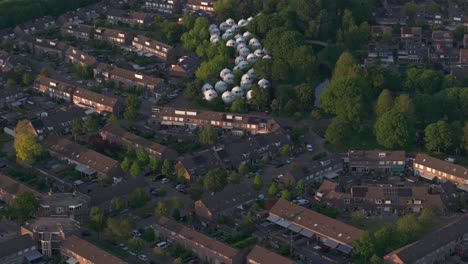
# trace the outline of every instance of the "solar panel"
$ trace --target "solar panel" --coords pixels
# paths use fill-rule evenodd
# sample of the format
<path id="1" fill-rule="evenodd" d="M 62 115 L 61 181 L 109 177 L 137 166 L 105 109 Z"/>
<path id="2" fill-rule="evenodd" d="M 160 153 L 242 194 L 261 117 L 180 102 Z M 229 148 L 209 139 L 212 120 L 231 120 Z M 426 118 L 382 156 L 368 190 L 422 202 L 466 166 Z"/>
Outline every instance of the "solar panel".
<path id="1" fill-rule="evenodd" d="M 412 189 L 410 188 L 399 188 L 398 191 L 398 196 L 401 197 L 411 197 L 412 195 Z"/>
<path id="2" fill-rule="evenodd" d="M 353 187 L 352 192 L 353 197 L 365 197 L 368 191 L 368 188 L 366 187 Z"/>

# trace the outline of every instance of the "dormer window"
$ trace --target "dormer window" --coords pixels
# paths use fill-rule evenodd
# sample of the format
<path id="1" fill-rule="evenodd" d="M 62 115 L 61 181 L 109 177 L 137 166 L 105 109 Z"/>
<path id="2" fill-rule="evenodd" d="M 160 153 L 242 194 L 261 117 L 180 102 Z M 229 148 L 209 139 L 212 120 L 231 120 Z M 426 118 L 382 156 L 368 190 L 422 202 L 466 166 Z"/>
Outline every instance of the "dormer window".
<path id="1" fill-rule="evenodd" d="M 379 158 L 385 158 L 386 157 L 386 153 L 379 153 Z"/>

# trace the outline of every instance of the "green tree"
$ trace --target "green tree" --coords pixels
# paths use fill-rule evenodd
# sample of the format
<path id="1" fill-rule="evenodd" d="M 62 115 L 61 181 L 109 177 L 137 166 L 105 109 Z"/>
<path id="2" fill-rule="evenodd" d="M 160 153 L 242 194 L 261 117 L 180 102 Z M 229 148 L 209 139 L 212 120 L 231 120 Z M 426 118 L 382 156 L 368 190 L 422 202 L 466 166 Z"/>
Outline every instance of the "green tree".
<path id="1" fill-rule="evenodd" d="M 16 219 L 17 223 L 22 224 L 32 217 L 36 211 L 39 207 L 39 203 L 35 196 L 34 196 L 32 192 L 26 191 L 20 191 L 15 198 L 11 207 L 11 214 L 15 220 Z"/>
<path id="2" fill-rule="evenodd" d="M 314 87 L 310 84 L 303 83 L 299 85 L 294 87 L 296 98 L 298 99 L 299 107 L 302 111 L 306 111 L 311 109 L 314 105 L 315 95 L 315 91 Z"/>
<path id="3" fill-rule="evenodd" d="M 26 72 L 27 73 L 23 73 L 22 78 L 22 83 L 24 86 L 28 86 L 28 85 L 32 84 L 33 80 L 33 79 L 31 75 L 32 74 L 30 74 Z"/>
<path id="4" fill-rule="evenodd" d="M 130 204 L 132 208 L 139 208 L 145 205 L 151 198 L 147 192 L 140 188 L 136 188 L 138 189 L 133 190 L 132 195 L 130 200 Z"/>
<path id="5" fill-rule="evenodd" d="M 206 125 L 200 130 L 198 134 L 198 138 L 200 143 L 206 145 L 215 145 L 218 139 L 218 135 L 216 129 L 211 125 Z"/>
<path id="6" fill-rule="evenodd" d="M 118 121 L 117 116 L 113 113 L 109 115 L 106 120 L 106 124 L 108 125 L 112 125 L 117 123 Z"/>
<path id="7" fill-rule="evenodd" d="M 253 189 L 257 191 L 260 191 L 263 187 L 263 181 L 260 175 L 257 174 L 254 179 L 253 185 Z"/>
<path id="8" fill-rule="evenodd" d="M 142 236 L 143 239 L 148 242 L 152 242 L 154 241 L 156 237 L 155 238 L 154 230 L 151 228 L 146 228 L 143 233 Z"/>
<path id="9" fill-rule="evenodd" d="M 32 164 L 41 158 L 44 152 L 43 146 L 38 143 L 35 137 L 31 134 L 27 132 L 20 132 L 16 134 L 14 141 L 14 146 L 17 160 L 28 164 Z M 16 126 L 20 125 L 20 123 Z"/>
<path id="10" fill-rule="evenodd" d="M 130 235 L 132 228 L 130 221 L 127 219 L 122 219 L 108 218 L 106 227 L 107 225 L 106 231 L 110 238 L 116 241 L 118 241 L 122 240 L 126 238 Z"/>
<path id="11" fill-rule="evenodd" d="M 374 233 L 374 235 L 376 242 L 376 251 L 378 256 L 381 256 L 385 254 L 388 248 L 394 245 L 395 235 L 395 231 L 391 228 L 386 226 L 379 229 Z"/>
<path id="12" fill-rule="evenodd" d="M 181 219 L 181 214 L 179 209 L 177 208 L 176 207 L 173 211 L 172 216 L 175 221 L 180 221 Z"/>
<path id="13" fill-rule="evenodd" d="M 373 254 L 369 261 L 370 261 L 371 264 L 381 264 L 382 262 L 382 258 L 381 258 L 375 254 Z"/>
<path id="14" fill-rule="evenodd" d="M 151 156 L 149 160 L 149 167 L 151 172 L 156 173 L 158 171 L 159 163 L 159 159 L 157 157 L 153 156 Z"/>
<path id="15" fill-rule="evenodd" d="M 47 68 L 41 68 L 39 75 L 43 76 L 44 77 L 48 77 L 50 76 L 49 72 Z"/>
<path id="16" fill-rule="evenodd" d="M 10 89 L 14 87 L 16 84 L 16 83 L 13 79 L 9 78 L 6 83 L 6 87 Z"/>
<path id="17" fill-rule="evenodd" d="M 99 121 L 97 116 L 92 116 L 86 120 L 83 125 L 83 127 L 86 132 L 93 132 L 97 131 L 99 125 Z"/>
<path id="18" fill-rule="evenodd" d="M 276 195 L 279 191 L 279 189 L 277 183 L 273 182 L 270 186 L 268 190 L 268 196 L 271 197 L 275 197 Z"/>
<path id="19" fill-rule="evenodd" d="M 171 162 L 172 161 L 166 160 L 164 160 L 161 170 L 161 172 L 164 176 L 169 177 L 171 175 L 172 175 L 173 170 L 173 166 Z"/>
<path id="20" fill-rule="evenodd" d="M 131 94 L 127 97 L 124 115 L 124 118 L 129 121 L 134 121 L 137 119 L 138 113 L 139 108 L 141 103 L 140 102 L 135 95 Z"/>
<path id="21" fill-rule="evenodd" d="M 368 231 L 364 231 L 353 243 L 353 254 L 355 258 L 361 260 L 361 261 L 365 261 L 371 258 L 371 257 L 376 251 L 375 240 L 371 233 Z"/>
<path id="22" fill-rule="evenodd" d="M 270 99 L 270 95 L 268 90 L 262 88 L 257 85 L 253 85 L 252 88 L 251 97 L 249 101 L 249 103 L 255 110 L 259 111 L 263 111 L 268 109 L 270 104 L 271 104 Z"/>
<path id="23" fill-rule="evenodd" d="M 283 145 L 279 150 L 279 154 L 284 157 L 290 156 L 291 154 L 291 147 L 287 144 Z"/>
<path id="24" fill-rule="evenodd" d="M 360 74 L 359 66 L 355 63 L 353 56 L 349 52 L 345 51 L 341 55 L 338 59 L 335 65 L 335 68 L 333 74 L 333 78 L 339 78 L 351 76 L 352 77 L 359 76 Z"/>
<path id="25" fill-rule="evenodd" d="M 331 123 L 327 128 L 325 132 L 325 138 L 330 142 L 334 144 L 339 144 L 343 143 L 352 130 L 352 128 L 348 121 L 347 121 L 343 118 L 339 116 L 333 118 Z"/>
<path id="26" fill-rule="evenodd" d="M 411 98 L 408 94 L 402 94 L 397 97 L 396 96 L 395 103 L 393 109 L 398 112 L 401 112 L 406 113 L 411 116 L 412 115 L 414 114 L 414 106 L 413 102 Z"/>
<path id="27" fill-rule="evenodd" d="M 297 182 L 296 187 L 296 195 L 301 197 L 304 196 L 306 188 L 305 182 L 301 179 Z"/>
<path id="28" fill-rule="evenodd" d="M 433 223 L 434 218 L 438 215 L 439 210 L 437 207 L 429 205 L 429 206 L 424 207 L 418 219 L 420 223 L 426 226 L 431 226 Z"/>
<path id="29" fill-rule="evenodd" d="M 244 176 L 248 174 L 250 171 L 247 165 L 243 163 L 239 164 L 238 168 L 238 172 L 242 175 Z"/>
<path id="30" fill-rule="evenodd" d="M 230 109 L 230 112 L 237 113 L 245 113 L 247 110 L 247 105 L 244 99 L 241 97 L 236 96 L 234 99 L 234 100 L 229 109 Z"/>
<path id="31" fill-rule="evenodd" d="M 281 198 L 289 201 L 290 199 L 291 201 L 292 196 L 291 192 L 287 189 L 284 189 L 281 193 Z"/>
<path id="32" fill-rule="evenodd" d="M 142 238 L 138 237 L 133 237 L 129 239 L 128 244 L 130 249 L 135 251 L 139 251 L 144 247 L 146 243 L 145 242 Z"/>
<path id="33" fill-rule="evenodd" d="M 236 184 L 240 183 L 241 179 L 240 174 L 234 171 L 233 171 L 229 174 L 228 178 L 228 181 L 231 183 Z"/>
<path id="34" fill-rule="evenodd" d="M 358 210 L 350 213 L 350 217 L 352 222 L 355 224 L 362 224 L 362 223 L 366 216 L 362 211 Z"/>
<path id="35" fill-rule="evenodd" d="M 396 225 L 396 229 L 398 236 L 400 240 L 400 243 L 404 245 L 413 241 L 420 234 L 421 230 L 421 225 L 414 215 L 412 214 L 407 214 L 397 220 Z"/>
<path id="36" fill-rule="evenodd" d="M 465 123 L 463 130 L 463 144 L 465 151 L 467 151 L 468 153 L 468 123 Z"/>
<path id="37" fill-rule="evenodd" d="M 103 212 L 100 208 L 96 207 L 92 207 L 90 211 L 89 217 L 90 223 L 91 228 L 97 232 L 98 232 L 98 234 L 105 229 L 106 225 L 106 219 Z"/>
<path id="38" fill-rule="evenodd" d="M 216 2 L 215 3 L 213 7 L 214 7 L 215 13 L 219 20 L 225 20 L 229 18 L 235 17 L 236 13 L 236 11 L 239 7 L 239 3 L 233 0 L 220 0 Z"/>
<path id="39" fill-rule="evenodd" d="M 208 190 L 214 192 L 218 192 L 222 190 L 226 186 L 227 182 L 227 177 L 226 172 L 224 169 L 218 168 L 220 169 L 215 169 L 208 172 L 203 178 L 203 186 Z"/>
<path id="40" fill-rule="evenodd" d="M 376 111 L 376 115 L 379 116 L 383 115 L 383 114 L 392 110 L 394 104 L 394 100 L 392 95 L 390 91 L 386 89 L 384 89 L 379 96 L 377 100 Z"/>
<path id="41" fill-rule="evenodd" d="M 381 116 L 377 121 L 375 125 L 375 132 L 378 143 L 383 146 L 387 148 L 399 148 L 408 146 L 412 142 L 414 135 L 414 130 L 413 125 L 409 118 L 405 113 L 390 111 Z"/>
<path id="42" fill-rule="evenodd" d="M 143 148 L 139 148 L 137 152 L 137 159 L 139 163 L 141 166 L 145 166 L 147 165 L 149 161 L 149 157 L 147 153 Z"/>
<path id="43" fill-rule="evenodd" d="M 410 17 L 411 18 L 415 17 L 414 16 L 418 11 L 418 5 L 412 2 L 409 2 L 405 4 L 403 8 L 404 8 L 406 15 Z"/>
<path id="44" fill-rule="evenodd" d="M 156 204 L 155 214 L 160 217 L 162 216 L 166 216 L 167 217 L 169 213 L 168 209 L 166 205 L 163 201 L 158 201 L 157 206 Z"/>
<path id="45" fill-rule="evenodd" d="M 77 136 L 82 134 L 83 132 L 83 122 L 81 118 L 73 120 L 72 125 L 72 131 L 71 131 L 74 138 L 76 139 Z"/>
<path id="46" fill-rule="evenodd" d="M 425 132 L 425 137 L 426 147 L 428 150 L 440 152 L 442 151 L 446 151 L 453 146 L 453 136 L 451 128 L 449 124 L 445 121 L 442 120 L 435 123 L 430 124 L 426 127 Z"/>
<path id="47" fill-rule="evenodd" d="M 113 197 L 111 201 L 111 210 L 114 212 L 120 212 L 124 207 L 125 206 L 123 200 L 119 197 Z"/>
<path id="48" fill-rule="evenodd" d="M 120 166 L 121 166 L 122 171 L 127 172 L 129 171 L 131 166 L 132 166 L 131 161 L 128 157 L 125 157 L 123 161 L 122 161 Z"/>

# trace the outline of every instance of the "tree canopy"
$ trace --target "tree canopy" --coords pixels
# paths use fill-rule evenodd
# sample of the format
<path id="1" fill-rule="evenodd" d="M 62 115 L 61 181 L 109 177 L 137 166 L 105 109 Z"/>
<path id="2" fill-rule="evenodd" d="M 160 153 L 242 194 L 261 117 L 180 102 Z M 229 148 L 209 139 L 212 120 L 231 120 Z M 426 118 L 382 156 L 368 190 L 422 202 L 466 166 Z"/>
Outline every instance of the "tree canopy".
<path id="1" fill-rule="evenodd" d="M 379 117 L 375 125 L 375 132 L 378 143 L 383 146 L 387 148 L 398 148 L 407 147 L 413 141 L 414 135 L 414 127 L 407 114 L 401 112 L 391 111 L 386 113 Z"/>

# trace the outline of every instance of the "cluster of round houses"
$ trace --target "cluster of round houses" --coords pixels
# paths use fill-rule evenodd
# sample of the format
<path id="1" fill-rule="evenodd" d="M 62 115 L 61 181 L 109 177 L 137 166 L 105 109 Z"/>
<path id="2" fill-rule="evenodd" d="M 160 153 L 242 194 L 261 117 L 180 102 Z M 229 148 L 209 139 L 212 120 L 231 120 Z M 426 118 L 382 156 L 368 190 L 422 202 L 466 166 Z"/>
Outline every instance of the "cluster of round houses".
<path id="1" fill-rule="evenodd" d="M 271 59 L 271 57 L 262 46 L 259 40 L 254 37 L 251 33 L 247 31 L 241 34 L 241 28 L 245 27 L 254 18 L 250 17 L 246 20 L 241 18 L 236 25 L 236 21 L 230 18 L 223 22 L 218 26 L 213 24 L 209 26 L 210 38 L 211 43 L 216 43 L 221 39 L 226 42 L 226 46 L 236 49 L 235 67 L 233 69 L 234 72 L 240 70 L 245 71 L 260 59 Z M 229 92 L 228 88 L 233 86 L 234 82 L 234 75 L 232 71 L 228 69 L 223 69 L 220 73 L 221 80 L 216 83 L 214 87 L 208 83 L 204 84 L 202 88 L 202 92 L 205 99 L 209 101 L 221 94 L 222 100 L 227 104 L 231 104 L 236 96 L 242 97 L 244 94 L 249 101 L 251 97 L 251 89 L 252 85 L 256 80 L 256 76 L 253 69 L 248 70 L 242 77 L 239 85 L 233 87 Z M 257 84 L 262 88 L 268 88 L 270 84 L 267 79 L 260 79 Z M 221 32 L 225 33 L 220 36 Z"/>

